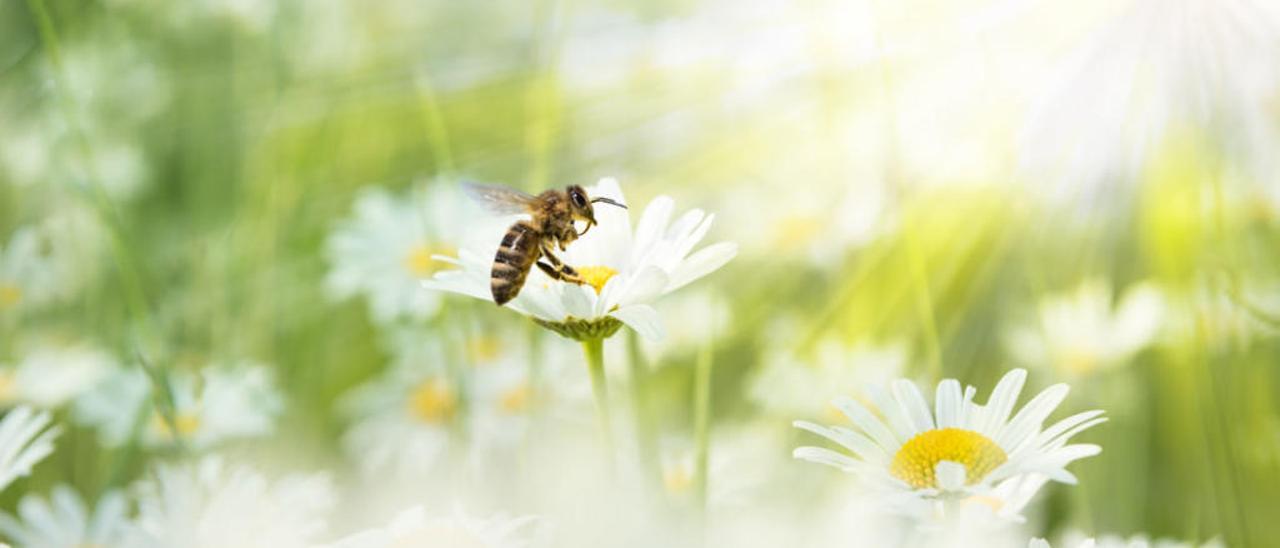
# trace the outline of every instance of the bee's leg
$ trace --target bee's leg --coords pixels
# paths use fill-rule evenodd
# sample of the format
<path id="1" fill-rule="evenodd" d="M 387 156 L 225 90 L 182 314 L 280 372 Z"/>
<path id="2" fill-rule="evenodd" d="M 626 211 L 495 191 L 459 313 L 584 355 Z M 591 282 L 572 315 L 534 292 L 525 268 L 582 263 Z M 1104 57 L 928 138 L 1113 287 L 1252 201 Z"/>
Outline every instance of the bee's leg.
<path id="1" fill-rule="evenodd" d="M 586 283 L 577 272 L 570 266 L 562 262 L 545 248 L 542 254 L 550 264 L 539 261 L 536 265 L 554 279 L 560 280 L 581 285 Z"/>

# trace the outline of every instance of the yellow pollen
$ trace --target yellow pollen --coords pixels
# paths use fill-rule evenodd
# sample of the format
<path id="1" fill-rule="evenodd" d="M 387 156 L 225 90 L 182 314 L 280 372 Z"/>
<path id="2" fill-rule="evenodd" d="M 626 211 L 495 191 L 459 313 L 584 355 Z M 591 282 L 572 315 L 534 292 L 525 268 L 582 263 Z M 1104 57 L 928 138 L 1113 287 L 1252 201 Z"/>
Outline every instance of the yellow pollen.
<path id="1" fill-rule="evenodd" d="M 0 309 L 8 308 L 17 305 L 21 300 L 23 295 L 21 289 L 15 285 L 3 283 L 0 283 Z"/>
<path id="2" fill-rule="evenodd" d="M 409 407 L 414 416 L 427 423 L 443 423 L 452 417 L 457 408 L 457 398 L 450 386 L 443 379 L 432 379 L 424 382 L 414 389 L 409 398 Z"/>
<path id="3" fill-rule="evenodd" d="M 454 250 L 445 246 L 434 246 L 422 244 L 413 248 L 404 259 L 404 266 L 412 276 L 423 278 L 430 276 L 445 267 L 447 263 L 431 258 L 435 255 L 454 255 Z"/>
<path id="4" fill-rule="evenodd" d="M 177 437 L 189 437 L 198 431 L 201 423 L 199 417 L 191 413 L 180 413 L 173 417 L 173 424 L 158 412 L 152 418 L 153 429 L 166 439 L 173 439 Z M 176 437 L 174 431 L 176 427 Z"/>
<path id="5" fill-rule="evenodd" d="M 520 385 L 508 390 L 501 395 L 499 402 L 500 409 L 505 413 L 514 415 L 522 413 L 529 408 L 532 392 L 527 383 L 521 383 Z"/>
<path id="6" fill-rule="evenodd" d="M 916 489 L 938 488 L 935 468 L 938 463 L 945 460 L 963 465 L 966 472 L 966 484 L 973 485 L 1007 460 L 1004 450 L 988 438 L 976 432 L 955 428 L 944 428 L 922 432 L 904 444 L 895 455 L 890 467 L 891 474 Z"/>
<path id="7" fill-rule="evenodd" d="M 605 266 L 586 266 L 584 267 L 575 267 L 575 269 L 586 283 L 594 287 L 598 295 L 602 291 L 608 280 L 618 273 L 615 269 Z"/>

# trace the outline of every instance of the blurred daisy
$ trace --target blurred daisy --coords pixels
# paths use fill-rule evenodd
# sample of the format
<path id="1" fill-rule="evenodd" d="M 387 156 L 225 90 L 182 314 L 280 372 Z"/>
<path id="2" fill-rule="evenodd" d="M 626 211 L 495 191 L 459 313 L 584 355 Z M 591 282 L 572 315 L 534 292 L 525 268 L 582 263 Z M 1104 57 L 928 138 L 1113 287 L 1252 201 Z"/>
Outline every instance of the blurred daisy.
<path id="1" fill-rule="evenodd" d="M 1062 65 L 1035 106 L 1022 136 L 1022 164 L 1039 184 L 1050 178 L 1061 183 L 1060 193 L 1091 194 L 1112 179 L 1132 179 L 1170 129 L 1186 123 L 1213 133 L 1227 150 L 1253 164 L 1255 173 L 1265 181 L 1274 179 L 1274 153 L 1280 133 L 1274 118 L 1274 102 L 1280 94 L 1280 70 L 1273 61 L 1280 49 L 1280 9 L 1270 3 L 1251 0 L 1133 0 L 1082 43 Z"/>
<path id="2" fill-rule="evenodd" d="M 416 506 L 397 515 L 388 526 L 354 534 L 325 547 L 327 548 L 523 548 L 530 545 L 531 527 L 535 522 L 534 517 L 511 518 L 504 516 L 497 516 L 485 519 L 471 517 L 456 509 L 452 517 L 438 518 L 429 517 L 421 506 Z"/>
<path id="3" fill-rule="evenodd" d="M 1105 536 L 1097 539 L 1087 538 L 1078 533 L 1069 533 L 1065 541 L 1059 544 L 1070 547 L 1087 548 L 1218 548 L 1225 546 L 1219 541 L 1214 540 L 1202 544 L 1164 539 L 1152 541 L 1142 534 L 1127 539 L 1112 535 Z M 1030 541 L 1029 548 L 1053 548 L 1046 540 L 1037 538 Z"/>
<path id="4" fill-rule="evenodd" d="M 28 548 L 64 548 L 113 547 L 121 545 L 130 524 L 127 516 L 128 504 L 123 495 L 116 492 L 109 492 L 101 498 L 95 508 L 88 508 L 77 492 L 64 484 L 54 488 L 48 500 L 33 494 L 26 495 L 18 505 L 18 517 L 0 512 L 0 533 L 20 546 Z"/>
<path id="5" fill-rule="evenodd" d="M 1151 344 L 1163 322 L 1166 303 L 1162 294 L 1152 283 L 1140 283 L 1129 288 L 1113 308 L 1113 291 L 1106 282 L 1094 280 L 1082 284 L 1070 294 L 1050 296 L 1039 303 L 1036 325 L 1013 328 L 1006 337 L 1009 350 L 1014 357 L 1026 365 L 1047 364 L 1068 378 L 1084 377 L 1101 370 L 1124 364 L 1137 353 Z"/>
<path id="6" fill-rule="evenodd" d="M 274 480 L 249 467 L 232 465 L 211 456 L 195 463 L 173 466 L 160 466 L 150 478 L 137 485 L 138 517 L 129 534 L 127 545 L 142 548 L 223 548 L 233 546 L 247 548 L 283 548 L 311 546 L 328 528 L 323 517 L 332 507 L 335 497 L 330 481 L 322 475 L 293 475 Z"/>
<path id="7" fill-rule="evenodd" d="M 775 415 L 795 417 L 812 417 L 825 416 L 838 420 L 839 412 L 828 403 L 838 397 L 848 395 L 866 385 L 883 386 L 903 374 L 908 357 L 908 350 L 899 342 L 883 344 L 860 341 L 851 345 L 833 338 L 827 338 L 818 343 L 811 356 L 797 356 L 791 351 L 774 351 L 766 357 L 764 367 L 752 384 L 752 398 Z"/>
<path id="8" fill-rule="evenodd" d="M 164 446 L 172 444 L 176 438 L 196 449 L 205 449 L 231 439 L 267 436 L 273 432 L 275 420 L 283 410 L 283 401 L 275 385 L 271 368 L 251 362 L 241 362 L 229 365 L 214 364 L 206 367 L 198 373 L 182 370 L 170 372 L 168 376 L 174 407 L 172 415 L 167 416 L 156 406 L 150 379 L 137 368 L 123 370 L 109 377 L 75 403 L 75 417 L 79 422 L 98 428 L 101 441 L 108 446 L 121 446 L 139 425 L 142 442 L 150 446 Z"/>
<path id="9" fill-rule="evenodd" d="M 34 465 L 53 452 L 53 440 L 61 432 L 59 427 L 49 427 L 51 420 L 49 412 L 37 412 L 28 406 L 20 406 L 7 413 L 0 421 L 0 492 L 17 478 L 28 475 Z"/>
<path id="10" fill-rule="evenodd" d="M 396 359 L 382 375 L 355 388 L 342 399 L 340 406 L 354 422 L 343 438 L 346 449 L 362 470 L 371 474 L 412 477 L 432 468 L 433 463 L 445 456 L 457 424 L 462 417 L 464 398 L 459 386 L 449 374 L 449 361 L 438 339 L 400 337 Z"/>
<path id="11" fill-rule="evenodd" d="M 1065 483 L 1076 483 L 1076 478 L 1064 469 L 1069 462 L 1100 453 L 1101 448 L 1091 444 L 1066 444 L 1077 433 L 1105 421 L 1098 410 L 1076 414 L 1043 430 L 1044 419 L 1062 402 L 1070 388 L 1064 384 L 1053 385 L 1032 399 L 1017 414 L 1012 413 L 1026 378 L 1026 370 L 1016 369 L 1003 376 L 985 406 L 972 402 L 977 390 L 971 386 L 961 391 L 960 383 L 950 378 L 937 386 L 935 410 L 931 411 L 922 393 L 913 382 L 901 378 L 891 383 L 891 395 L 881 390 L 870 391 L 870 406 L 844 396 L 833 402 L 854 424 L 857 430 L 839 426 L 827 427 L 800 420 L 795 423 L 798 428 L 818 434 L 850 451 L 852 455 L 817 447 L 800 447 L 793 452 L 796 458 L 831 466 L 853 474 L 872 488 L 883 493 L 890 505 L 907 512 L 945 512 L 944 500 L 980 501 L 1002 511 L 1005 500 L 997 497 L 1018 491 L 1009 486 L 1042 477 Z"/>
<path id="12" fill-rule="evenodd" d="M 670 197 L 659 196 L 646 207 L 633 234 L 627 209 L 600 206 L 595 212 L 599 225 L 569 246 L 560 258 L 579 272 L 589 283 L 582 285 L 556 282 L 538 269 L 531 271 L 519 295 L 506 306 L 567 337 L 585 339 L 611 336 L 624 323 L 645 337 L 659 339 L 664 333 L 660 318 L 649 303 L 720 268 L 737 254 L 737 244 L 725 242 L 714 244 L 690 254 L 710 228 L 714 217 L 694 208 L 670 224 L 675 202 Z M 451 291 L 491 302 L 490 275 L 494 256 L 506 226 L 487 234 L 482 244 L 460 250 L 457 259 L 447 258 L 459 268 L 438 273 L 423 285 L 431 289 Z M 586 189 L 590 196 L 608 198 L 622 204 L 626 203 L 618 184 L 612 179 L 602 179 L 596 186 Z"/>
<path id="13" fill-rule="evenodd" d="M 80 395 L 99 382 L 117 368 L 116 361 L 109 355 L 97 349 L 85 346 L 52 347 L 44 346 L 33 350 L 14 366 L 0 365 L 0 406 L 24 403 L 43 408 L 56 408 Z"/>
<path id="14" fill-rule="evenodd" d="M 23 228 L 14 233 L 4 247 L 0 249 L 0 313 L 5 315 L 47 303 L 60 295 L 60 291 L 52 274 L 54 270 L 52 262 L 43 245 L 36 229 L 32 228 Z"/>
<path id="15" fill-rule="evenodd" d="M 383 323 L 403 318 L 426 318 L 434 315 L 440 304 L 439 294 L 421 290 L 420 283 L 448 265 L 433 258 L 437 255 L 453 255 L 456 237 L 466 228 L 462 216 L 465 207 L 451 182 L 436 182 L 402 196 L 396 196 L 379 187 L 363 190 L 356 201 L 354 217 L 341 222 L 326 241 L 326 248 L 331 267 L 326 282 L 329 293 L 336 300 L 359 295 L 365 296 L 373 319 Z"/>

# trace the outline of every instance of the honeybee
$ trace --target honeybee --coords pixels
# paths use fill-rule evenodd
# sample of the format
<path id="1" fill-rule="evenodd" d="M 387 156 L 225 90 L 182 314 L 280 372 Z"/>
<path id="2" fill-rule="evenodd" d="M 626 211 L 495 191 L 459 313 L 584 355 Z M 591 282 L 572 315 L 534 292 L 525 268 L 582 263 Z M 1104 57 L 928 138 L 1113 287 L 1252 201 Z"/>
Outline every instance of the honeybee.
<path id="1" fill-rule="evenodd" d="M 463 183 L 467 194 L 492 212 L 499 214 L 529 214 L 531 219 L 517 221 L 506 232 L 496 252 L 491 272 L 490 287 L 494 302 L 500 306 L 515 298 L 519 293 L 531 268 L 535 265 L 553 279 L 581 285 L 585 283 L 578 272 L 555 256 L 554 250 L 565 251 L 568 245 L 586 233 L 597 223 L 594 216 L 593 203 L 604 203 L 626 209 L 625 205 L 605 197 L 590 198 L 584 188 L 578 185 L 570 185 L 562 190 L 550 189 L 535 196 L 509 187 L 476 183 Z M 586 222 L 585 227 L 580 233 L 575 225 L 577 221 Z"/>

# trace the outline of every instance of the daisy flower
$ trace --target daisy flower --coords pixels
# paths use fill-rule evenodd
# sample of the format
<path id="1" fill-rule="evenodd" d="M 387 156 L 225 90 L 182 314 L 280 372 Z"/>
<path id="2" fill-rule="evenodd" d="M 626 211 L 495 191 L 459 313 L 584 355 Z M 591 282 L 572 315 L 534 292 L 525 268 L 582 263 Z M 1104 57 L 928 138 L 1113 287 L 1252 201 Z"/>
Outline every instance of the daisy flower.
<path id="1" fill-rule="evenodd" d="M 752 384 L 751 394 L 754 400 L 775 414 L 796 417 L 839 417 L 838 411 L 827 403 L 837 397 L 850 394 L 860 386 L 886 384 L 904 372 L 908 357 L 907 348 L 899 342 L 879 343 L 860 341 L 850 344 L 829 337 L 818 343 L 811 356 L 798 356 L 789 350 L 774 350 L 765 359 L 765 366 Z"/>
<path id="2" fill-rule="evenodd" d="M 423 319 L 433 316 L 441 304 L 439 294 L 420 290 L 421 280 L 428 278 L 448 264 L 433 259 L 434 255 L 451 255 L 454 251 L 454 240 L 465 224 L 461 216 L 466 207 L 450 183 L 436 182 L 410 192 L 405 196 L 396 196 L 381 188 L 370 188 L 363 191 L 356 200 L 354 216 L 340 223 L 325 243 L 331 267 L 326 283 L 330 296 L 339 300 L 359 295 L 367 299 L 370 312 L 376 321 L 384 323 L 403 318 Z"/>
<path id="3" fill-rule="evenodd" d="M 85 346 L 39 347 L 31 351 L 18 363 L 10 367 L 0 363 L 0 405 L 10 405 L 24 403 L 43 408 L 57 407 L 75 398 L 100 381 L 116 369 L 116 362 L 111 356 L 97 349 Z"/>
<path id="4" fill-rule="evenodd" d="M 1163 321 L 1165 301 L 1161 292 L 1152 283 L 1140 283 L 1129 288 L 1114 306 L 1112 289 L 1106 282 L 1094 280 L 1085 283 L 1069 294 L 1048 297 L 1039 304 L 1036 324 L 1011 330 L 1007 336 L 1007 345 L 1011 353 L 1023 364 L 1048 364 L 1067 377 L 1084 377 L 1099 370 L 1121 365 L 1152 343 Z"/>
<path id="5" fill-rule="evenodd" d="M 107 446 L 119 446 L 130 438 L 139 420 L 143 420 L 141 436 L 144 443 L 154 447 L 171 445 L 177 438 L 196 449 L 209 448 L 230 439 L 266 436 L 273 432 L 275 420 L 283 410 L 283 403 L 269 367 L 248 361 L 230 365 L 212 364 L 197 373 L 185 370 L 169 372 L 168 378 L 175 408 L 171 417 L 166 417 L 155 404 L 151 380 L 137 368 L 123 370 L 109 377 L 76 402 L 74 414 L 78 422 L 98 428 L 101 441 Z"/>
<path id="6" fill-rule="evenodd" d="M 49 427 L 51 420 L 49 412 L 37 412 L 28 406 L 20 406 L 7 413 L 0 422 L 0 492 L 17 478 L 28 475 L 34 465 L 53 452 L 53 439 L 61 432 L 59 427 Z"/>
<path id="7" fill-rule="evenodd" d="M 138 517 L 129 534 L 127 545 L 143 548 L 221 548 L 233 546 L 247 548 L 286 548 L 310 546 L 328 528 L 323 517 L 331 508 L 335 499 L 333 489 L 327 477 L 316 475 L 293 475 L 274 480 L 249 467 L 232 465 L 211 456 L 195 463 L 159 467 L 152 478 L 137 485 Z"/>
<path id="8" fill-rule="evenodd" d="M 873 488 L 884 493 L 896 507 L 910 513 L 941 507 L 942 500 L 988 501 L 998 510 L 1005 502 L 998 498 L 1016 482 L 1032 481 L 1038 476 L 1065 483 L 1076 483 L 1076 478 L 1064 468 L 1071 461 L 1098 454 L 1102 448 L 1091 444 L 1066 444 L 1072 436 L 1105 420 L 1097 410 L 1079 413 L 1043 429 L 1044 421 L 1064 399 L 1070 388 L 1064 384 L 1051 386 L 1032 399 L 1015 415 L 1013 410 L 1026 378 L 1026 370 L 1016 369 L 1003 376 L 985 405 L 974 404 L 976 389 L 971 386 L 962 391 L 960 383 L 950 378 L 937 385 L 935 409 L 931 411 L 923 394 L 911 380 L 899 379 L 890 384 L 890 395 L 881 390 L 871 390 L 869 406 L 844 396 L 832 402 L 854 423 L 855 429 L 839 426 L 826 427 L 800 420 L 794 426 L 817 434 L 844 447 L 851 455 L 820 447 L 800 447 L 793 452 L 796 458 L 834 467 L 853 474 Z"/>
<path id="9" fill-rule="evenodd" d="M 57 298 L 61 293 L 52 274 L 55 270 L 51 258 L 42 245 L 38 231 L 33 228 L 25 228 L 17 231 L 10 238 L 7 244 L 0 248 L 0 314 L 7 315 L 26 309 L 39 306 Z"/>
<path id="10" fill-rule="evenodd" d="M 1127 539 L 1121 537 L 1109 535 L 1096 539 L 1084 538 L 1079 533 L 1068 535 L 1068 540 L 1062 543 L 1067 546 L 1083 548 L 1220 548 L 1224 545 L 1220 541 L 1214 540 L 1201 544 L 1166 539 L 1150 540 L 1145 535 L 1138 535 Z M 1052 548 L 1051 544 L 1044 539 L 1036 538 L 1030 541 L 1029 548 Z"/>
<path id="11" fill-rule="evenodd" d="M 412 477 L 430 469 L 448 451 L 456 424 L 463 418 L 464 394 L 449 372 L 448 358 L 438 339 L 415 338 L 407 334 L 397 338 L 397 358 L 382 375 L 354 389 L 343 398 L 339 406 L 354 422 L 343 438 L 346 449 L 363 471 L 370 474 Z"/>
<path id="12" fill-rule="evenodd" d="M 31 548 L 75 548 L 120 546 L 129 527 L 127 502 L 122 494 L 110 491 L 100 499 L 95 508 L 89 508 L 77 492 L 63 484 L 54 488 L 51 495 L 47 500 L 34 494 L 26 495 L 18 505 L 18 517 L 0 512 L 0 533 L 20 546 Z"/>
<path id="13" fill-rule="evenodd" d="M 471 517 L 456 509 L 451 517 L 429 517 L 422 506 L 415 506 L 397 515 L 389 525 L 354 534 L 325 547 L 334 548 L 524 548 L 530 545 L 531 527 L 535 521 L 534 517 L 511 518 L 504 516 L 497 516 L 485 519 Z"/>
<path id="14" fill-rule="evenodd" d="M 714 244 L 692 253 L 694 247 L 704 238 L 715 217 L 700 210 L 690 210 L 671 223 L 675 201 L 660 195 L 645 208 L 633 233 L 627 208 L 599 207 L 594 210 L 598 225 L 569 246 L 560 258 L 583 276 L 588 284 L 578 285 L 555 281 L 536 268 L 532 269 L 519 295 L 506 306 L 567 337 L 583 340 L 609 337 L 624 323 L 647 338 L 660 339 L 664 333 L 660 318 L 649 303 L 720 268 L 737 254 L 737 244 L 726 242 Z M 477 245 L 459 250 L 457 258 L 441 257 L 458 267 L 437 274 L 423 285 L 431 289 L 454 292 L 491 302 L 490 275 L 494 257 L 509 222 L 487 232 Z M 606 178 L 587 190 L 588 195 L 626 204 L 616 180 Z"/>

